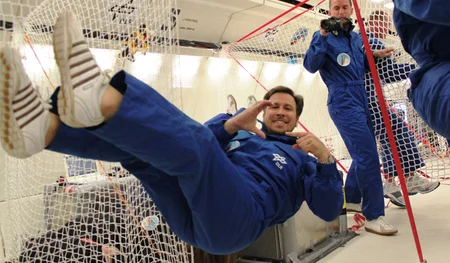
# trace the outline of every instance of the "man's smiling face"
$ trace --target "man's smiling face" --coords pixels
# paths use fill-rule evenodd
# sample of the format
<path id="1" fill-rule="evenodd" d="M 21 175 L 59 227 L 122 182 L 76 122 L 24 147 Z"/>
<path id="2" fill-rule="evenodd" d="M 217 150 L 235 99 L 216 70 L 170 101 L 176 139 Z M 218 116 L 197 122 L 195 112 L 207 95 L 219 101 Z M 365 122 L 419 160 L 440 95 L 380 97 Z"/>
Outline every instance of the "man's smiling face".
<path id="1" fill-rule="evenodd" d="M 295 128 L 297 120 L 296 115 L 296 104 L 294 99 L 290 94 L 279 92 L 272 95 L 268 100 L 272 102 L 272 106 L 268 106 L 264 111 L 263 120 L 265 126 L 268 132 L 279 135 L 284 135 L 286 131 L 291 131 Z"/>

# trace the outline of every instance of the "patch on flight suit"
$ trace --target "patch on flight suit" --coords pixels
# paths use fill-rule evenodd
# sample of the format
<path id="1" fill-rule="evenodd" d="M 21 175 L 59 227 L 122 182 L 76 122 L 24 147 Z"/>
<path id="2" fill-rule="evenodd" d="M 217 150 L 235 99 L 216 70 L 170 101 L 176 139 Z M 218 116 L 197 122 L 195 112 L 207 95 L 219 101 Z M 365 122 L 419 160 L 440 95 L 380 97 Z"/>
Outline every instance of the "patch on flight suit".
<path id="1" fill-rule="evenodd" d="M 351 59 L 349 55 L 345 53 L 340 53 L 337 57 L 337 63 L 341 66 L 345 67 L 349 65 L 351 61 Z"/>
<path id="2" fill-rule="evenodd" d="M 229 152 L 239 147 L 240 146 L 240 142 L 238 141 L 233 141 L 229 143 L 227 148 L 226 151 L 227 152 Z"/>

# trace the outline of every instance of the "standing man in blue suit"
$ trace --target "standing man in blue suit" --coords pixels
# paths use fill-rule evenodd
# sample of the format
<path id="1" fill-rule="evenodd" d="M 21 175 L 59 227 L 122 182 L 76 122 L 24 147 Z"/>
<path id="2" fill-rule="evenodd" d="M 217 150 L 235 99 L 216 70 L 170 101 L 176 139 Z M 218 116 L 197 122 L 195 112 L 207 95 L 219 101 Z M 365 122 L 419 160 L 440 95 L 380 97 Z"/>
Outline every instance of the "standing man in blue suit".
<path id="1" fill-rule="evenodd" d="M 360 203 L 362 198 L 362 212 L 367 220 L 365 227 L 367 231 L 382 235 L 391 235 L 396 233 L 397 229 L 384 220 L 384 209 L 383 186 L 380 171 L 378 155 L 364 82 L 364 75 L 368 65 L 362 46 L 362 39 L 360 35 L 353 31 L 354 27 L 350 18 L 353 12 L 351 0 L 330 0 L 329 16 L 339 18 L 344 28 L 328 32 L 321 26 L 320 30 L 314 33 L 310 46 L 306 53 L 304 66 L 311 74 L 318 70 L 329 91 L 327 104 L 330 116 L 338 129 L 348 149 L 353 161 L 348 174 L 345 189 L 348 205 L 348 209 L 357 211 L 361 209 Z M 378 50 L 373 53 L 375 57 L 385 57 L 390 56 L 390 50 Z"/>
<path id="2" fill-rule="evenodd" d="M 387 110 L 389 114 L 396 143 L 404 174 L 407 179 L 408 194 L 413 194 L 420 193 L 425 194 L 433 191 L 441 184 L 438 182 L 432 182 L 415 173 L 416 170 L 426 165 L 420 155 L 412 133 L 408 128 L 404 120 L 400 117 L 388 107 Z M 384 195 L 388 198 L 397 206 L 405 206 L 403 197 L 400 189 L 395 183 L 394 178 L 397 174 L 385 125 L 382 116 L 371 73 L 366 73 L 365 83 L 369 101 L 369 107 L 374 123 L 374 127 L 375 133 L 380 142 L 382 150 L 382 161 L 384 172 L 388 177 L 384 186 Z M 367 31 L 370 45 L 372 50 L 377 50 L 386 49 L 385 44 L 381 41 L 386 39 L 391 25 L 391 20 L 387 13 L 381 10 L 375 10 L 369 16 L 367 22 Z M 397 82 L 407 79 L 410 72 L 416 68 L 416 64 L 398 64 L 393 58 L 378 58 L 376 64 L 379 76 L 382 84 Z"/>
<path id="3" fill-rule="evenodd" d="M 394 0 L 394 23 L 404 48 L 416 61 L 420 67 L 409 75 L 411 82 L 411 87 L 408 91 L 408 96 L 414 107 L 419 114 L 429 126 L 441 135 L 450 139 L 450 38 L 449 34 L 450 30 L 450 20 L 448 17 L 450 10 L 450 6 L 448 0 L 430 0 L 426 1 L 416 0 Z"/>

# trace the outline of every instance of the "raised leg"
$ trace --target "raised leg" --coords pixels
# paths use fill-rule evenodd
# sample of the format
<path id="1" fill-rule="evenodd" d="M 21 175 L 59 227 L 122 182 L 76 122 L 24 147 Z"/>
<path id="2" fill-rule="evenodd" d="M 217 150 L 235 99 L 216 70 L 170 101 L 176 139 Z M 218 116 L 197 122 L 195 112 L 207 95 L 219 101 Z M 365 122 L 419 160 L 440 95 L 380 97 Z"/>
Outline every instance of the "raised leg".
<path id="1" fill-rule="evenodd" d="M 108 93 L 114 97 L 117 93 L 106 91 L 112 87 L 125 95 L 119 95 L 120 104 L 115 115 L 99 127 L 90 130 L 94 135 L 114 145 L 168 175 L 176 177 L 192 214 L 192 231 L 196 244 L 206 251 L 215 254 L 227 254 L 241 249 L 253 242 L 265 229 L 264 213 L 253 189 L 246 178 L 252 178 L 245 169 L 232 163 L 228 158 L 209 129 L 191 119 L 166 100 L 150 87 L 125 72 L 120 72 L 111 79 L 109 88 L 102 73 L 97 74 L 98 67 L 92 65 L 93 58 L 88 49 L 80 28 L 73 14 L 65 12 L 61 15 L 55 26 L 55 51 L 58 65 L 60 65 L 63 82 L 58 102 L 62 121 L 71 126 L 80 127 L 88 127 L 97 125 L 103 122 L 104 98 Z"/>

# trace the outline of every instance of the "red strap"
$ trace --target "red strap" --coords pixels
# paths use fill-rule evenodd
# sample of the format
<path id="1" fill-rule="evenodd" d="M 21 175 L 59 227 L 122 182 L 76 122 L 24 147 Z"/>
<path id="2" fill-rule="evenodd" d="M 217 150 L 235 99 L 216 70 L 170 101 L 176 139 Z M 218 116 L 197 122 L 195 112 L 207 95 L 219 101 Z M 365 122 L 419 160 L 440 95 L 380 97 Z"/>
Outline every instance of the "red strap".
<path id="1" fill-rule="evenodd" d="M 353 218 L 356 224 L 352 226 L 349 229 L 352 231 L 356 231 L 354 232 L 361 230 L 359 229 L 365 225 L 366 218 L 362 215 L 363 214 L 357 213 L 353 216 Z"/>

